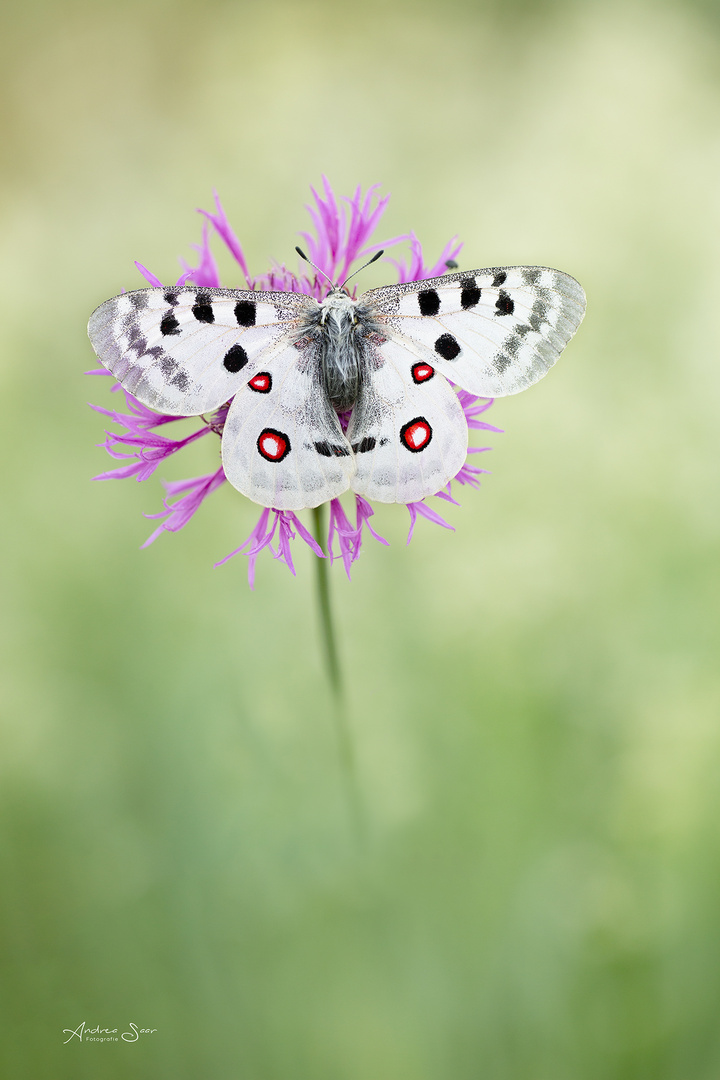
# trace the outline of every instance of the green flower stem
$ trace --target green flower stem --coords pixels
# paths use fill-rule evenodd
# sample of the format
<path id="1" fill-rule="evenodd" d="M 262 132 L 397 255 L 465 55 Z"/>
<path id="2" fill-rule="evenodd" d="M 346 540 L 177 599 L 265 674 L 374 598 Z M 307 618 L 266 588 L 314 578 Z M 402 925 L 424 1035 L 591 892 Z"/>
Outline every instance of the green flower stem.
<path id="1" fill-rule="evenodd" d="M 346 796 L 354 830 L 360 843 L 364 840 L 365 828 L 358 783 L 353 744 L 349 724 L 347 706 L 330 599 L 329 562 L 328 558 L 316 558 L 315 562 L 317 569 L 317 589 L 321 631 L 326 668 L 333 699 L 333 711 L 341 768 L 344 776 Z M 315 539 L 326 555 L 326 521 L 325 504 L 312 509 Z"/>
<path id="2" fill-rule="evenodd" d="M 317 570 L 317 586 L 322 638 L 328 677 L 333 694 L 336 700 L 344 703 L 344 689 L 330 601 L 329 570 L 329 560 L 317 558 L 316 562 Z M 312 510 L 315 537 L 323 552 L 327 554 L 325 542 L 325 505 L 322 504 Z"/>

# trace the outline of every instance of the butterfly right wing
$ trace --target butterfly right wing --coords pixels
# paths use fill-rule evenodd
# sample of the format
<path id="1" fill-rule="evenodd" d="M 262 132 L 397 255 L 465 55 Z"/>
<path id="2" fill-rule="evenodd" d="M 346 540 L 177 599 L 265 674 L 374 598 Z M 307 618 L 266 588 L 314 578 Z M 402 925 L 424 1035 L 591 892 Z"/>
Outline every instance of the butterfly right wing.
<path id="1" fill-rule="evenodd" d="M 98 358 L 128 391 L 149 407 L 173 415 L 196 415 L 213 410 L 231 398 L 276 353 L 282 351 L 302 323 L 319 305 L 307 295 L 284 292 L 262 292 L 188 286 L 134 290 L 100 304 L 89 320 L 88 333 Z"/>
<path id="2" fill-rule="evenodd" d="M 459 472 L 466 458 L 468 438 L 466 418 L 457 395 L 435 365 L 417 358 L 402 341 L 389 334 L 385 341 L 368 349 L 367 364 L 359 396 L 352 413 L 347 434 L 356 457 L 357 471 L 351 486 L 356 493 L 374 501 L 409 503 L 437 493 Z"/>
<path id="3" fill-rule="evenodd" d="M 225 474 L 234 487 L 253 501 L 280 510 L 298 510 L 317 506 L 347 491 L 355 471 L 355 459 L 322 383 L 319 342 L 305 338 L 280 350 L 237 391 L 229 410 L 222 437 L 222 458 Z"/>
<path id="4" fill-rule="evenodd" d="M 427 359 L 452 382 L 475 395 L 494 397 L 518 393 L 538 381 L 550 370 L 577 329 L 585 312 L 585 294 L 578 282 L 567 274 L 545 267 L 513 266 L 454 273 L 431 279 L 400 284 L 373 290 L 360 297 L 419 359 Z"/>

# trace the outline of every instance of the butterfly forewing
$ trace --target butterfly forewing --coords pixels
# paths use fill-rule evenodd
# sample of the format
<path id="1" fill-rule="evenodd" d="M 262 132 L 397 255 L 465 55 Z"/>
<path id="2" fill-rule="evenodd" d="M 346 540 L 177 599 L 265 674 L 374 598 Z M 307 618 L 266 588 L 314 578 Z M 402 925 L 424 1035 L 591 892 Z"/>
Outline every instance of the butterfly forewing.
<path id="1" fill-rule="evenodd" d="M 541 379 L 555 362 L 577 329 L 586 308 L 583 289 L 573 278 L 558 271 L 537 267 L 506 267 L 471 271 L 369 291 L 361 299 L 385 317 L 391 336 L 419 357 L 425 357 L 458 386 L 480 396 L 503 396 L 519 392 Z"/>
<path id="2" fill-rule="evenodd" d="M 318 303 L 308 296 L 290 293 L 256 293 L 244 290 L 204 289 L 193 287 L 143 289 L 125 293 L 101 305 L 91 316 L 87 332 L 100 361 L 114 374 L 123 387 L 149 407 L 175 415 L 195 415 L 212 410 L 231 398 L 257 369 L 260 355 L 265 363 L 274 352 L 282 349 L 302 318 Z"/>

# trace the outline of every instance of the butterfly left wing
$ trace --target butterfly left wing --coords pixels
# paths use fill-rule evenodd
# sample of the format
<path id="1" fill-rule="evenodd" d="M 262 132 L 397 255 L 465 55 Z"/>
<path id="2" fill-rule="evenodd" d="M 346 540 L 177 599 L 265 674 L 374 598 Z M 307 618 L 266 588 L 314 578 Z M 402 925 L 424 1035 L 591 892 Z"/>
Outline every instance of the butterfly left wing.
<path id="1" fill-rule="evenodd" d="M 585 309 L 585 293 L 577 281 L 565 273 L 543 267 L 507 267 L 476 270 L 371 290 L 360 297 L 419 359 L 427 359 L 452 382 L 479 396 L 497 397 L 517 393 L 541 379 L 553 365 L 581 323 Z"/>
<path id="2" fill-rule="evenodd" d="M 390 336 L 381 344 L 369 346 L 360 393 L 349 422 L 347 437 L 355 454 L 357 470 L 350 486 L 358 494 L 375 501 L 409 503 L 437 493 L 457 474 L 466 458 L 468 437 L 466 419 L 457 395 L 433 364 L 420 360 L 399 341 Z"/>
<path id="3" fill-rule="evenodd" d="M 319 306 L 310 296 L 285 292 L 266 292 L 190 286 L 140 289 L 125 293 L 101 304 L 89 319 L 88 334 L 99 359 L 128 391 L 149 407 L 173 415 L 197 415 L 214 409 L 228 400 L 276 352 L 281 351 L 309 314 Z"/>
<path id="4" fill-rule="evenodd" d="M 229 410 L 222 437 L 222 460 L 226 477 L 240 492 L 261 505 L 281 510 L 295 510 L 314 507 L 335 497 L 348 489 L 355 470 L 355 459 L 322 383 L 319 341 L 305 338 L 285 347 L 237 391 Z"/>

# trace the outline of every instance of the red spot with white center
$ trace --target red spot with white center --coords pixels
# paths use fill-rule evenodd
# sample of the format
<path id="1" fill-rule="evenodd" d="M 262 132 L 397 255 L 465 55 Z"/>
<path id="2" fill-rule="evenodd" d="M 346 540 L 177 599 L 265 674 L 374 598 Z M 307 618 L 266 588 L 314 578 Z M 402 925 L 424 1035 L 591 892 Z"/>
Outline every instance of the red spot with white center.
<path id="1" fill-rule="evenodd" d="M 413 365 L 411 372 L 414 382 L 417 384 L 427 381 L 433 377 L 435 373 L 434 369 L 431 365 L 421 362 Z"/>
<path id="2" fill-rule="evenodd" d="M 248 386 L 253 390 L 260 393 L 269 393 L 272 385 L 272 381 L 270 373 L 266 372 L 261 372 L 248 381 Z"/>
<path id="3" fill-rule="evenodd" d="M 423 417 L 418 417 L 401 427 L 400 436 L 401 441 L 406 448 L 412 452 L 419 452 L 426 448 L 430 442 L 432 437 L 432 430 L 427 420 Z"/>
<path id="4" fill-rule="evenodd" d="M 273 462 L 280 462 L 290 451 L 290 442 L 288 436 L 274 429 L 267 428 L 262 431 L 257 441 L 257 447 L 261 456 L 267 460 Z"/>

